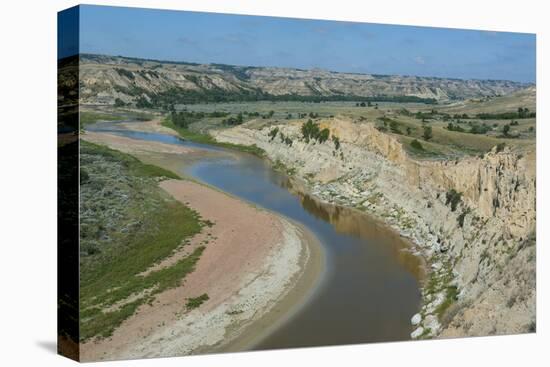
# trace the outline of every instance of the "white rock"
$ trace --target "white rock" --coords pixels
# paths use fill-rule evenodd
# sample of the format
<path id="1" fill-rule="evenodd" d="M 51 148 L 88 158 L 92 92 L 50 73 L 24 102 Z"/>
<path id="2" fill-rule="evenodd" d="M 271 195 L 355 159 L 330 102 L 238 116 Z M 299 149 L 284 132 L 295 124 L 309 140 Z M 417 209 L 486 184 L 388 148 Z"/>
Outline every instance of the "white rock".
<path id="1" fill-rule="evenodd" d="M 416 339 L 422 335 L 424 331 L 424 329 L 423 327 L 419 327 L 413 331 L 410 335 L 412 339 Z"/>
<path id="2" fill-rule="evenodd" d="M 418 313 L 416 313 L 411 319 L 411 324 L 414 326 L 418 325 L 420 322 L 422 318 L 420 314 Z"/>
<path id="3" fill-rule="evenodd" d="M 432 335 L 438 332 L 441 326 L 436 316 L 434 315 L 427 315 L 423 323 L 426 328 L 431 330 Z"/>

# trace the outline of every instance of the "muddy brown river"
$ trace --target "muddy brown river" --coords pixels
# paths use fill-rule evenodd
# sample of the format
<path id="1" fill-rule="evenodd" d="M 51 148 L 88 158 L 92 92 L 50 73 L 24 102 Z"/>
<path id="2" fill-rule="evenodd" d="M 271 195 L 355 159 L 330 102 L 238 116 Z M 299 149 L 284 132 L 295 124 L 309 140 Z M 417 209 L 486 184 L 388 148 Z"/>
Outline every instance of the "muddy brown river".
<path id="1" fill-rule="evenodd" d="M 228 152 L 222 148 L 189 142 L 176 137 L 162 134 L 115 130 L 107 124 L 94 130 L 105 130 L 136 139 L 159 141 L 171 144 L 179 144 L 218 153 L 216 158 L 206 158 L 190 165 L 182 163 L 178 171 L 238 197 L 297 221 L 309 229 L 319 240 L 324 250 L 326 265 L 322 275 L 310 297 L 280 325 L 254 346 L 255 350 L 408 340 L 412 330 L 410 319 L 420 308 L 420 282 L 422 278 L 421 261 L 407 250 L 407 244 L 400 236 L 372 218 L 355 210 L 322 203 L 307 195 L 294 190 L 288 177 L 272 169 L 266 161 L 245 153 Z"/>

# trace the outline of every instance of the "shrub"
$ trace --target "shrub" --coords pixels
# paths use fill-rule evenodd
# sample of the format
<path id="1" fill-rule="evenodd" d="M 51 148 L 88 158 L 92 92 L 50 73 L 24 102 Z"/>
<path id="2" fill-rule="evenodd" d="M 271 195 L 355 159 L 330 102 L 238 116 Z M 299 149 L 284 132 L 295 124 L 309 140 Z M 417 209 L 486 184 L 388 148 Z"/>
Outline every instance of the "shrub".
<path id="1" fill-rule="evenodd" d="M 193 309 L 197 308 L 201 305 L 208 300 L 209 300 L 209 296 L 205 293 L 198 297 L 192 298 L 188 298 L 186 305 L 187 308 L 189 309 Z"/>
<path id="2" fill-rule="evenodd" d="M 422 145 L 418 140 L 414 139 L 415 140 L 412 140 L 410 144 L 411 146 L 412 147 L 417 150 L 424 150 L 424 149 Z"/>
<path id="3" fill-rule="evenodd" d="M 279 129 L 280 128 L 276 127 L 272 129 L 271 129 L 268 134 L 269 138 L 270 136 L 270 141 L 273 141 L 277 135 L 279 131 Z"/>
<path id="4" fill-rule="evenodd" d="M 446 194 L 446 201 L 445 205 L 451 205 L 451 210 L 454 212 L 461 201 L 462 193 L 458 192 L 454 189 L 450 189 Z"/>
<path id="5" fill-rule="evenodd" d="M 337 151 L 340 147 L 340 141 L 338 137 L 334 135 L 332 136 L 332 140 L 335 146 L 335 148 Z"/>
<path id="6" fill-rule="evenodd" d="M 503 132 L 504 136 L 508 136 L 509 133 L 511 128 L 509 124 L 503 126 Z"/>
<path id="7" fill-rule="evenodd" d="M 323 143 L 328 140 L 329 136 L 330 136 L 330 132 L 328 128 L 323 128 L 325 129 L 321 130 L 317 138 L 317 139 L 319 143 Z"/>
<path id="8" fill-rule="evenodd" d="M 433 137 L 432 128 L 431 126 L 424 126 L 423 137 L 426 141 L 430 140 Z"/>
<path id="9" fill-rule="evenodd" d="M 115 104 L 114 102 L 115 107 L 121 107 L 125 106 L 124 100 L 123 102 L 120 98 L 115 98 Z"/>
<path id="10" fill-rule="evenodd" d="M 307 144 L 312 139 L 317 139 L 317 136 L 318 138 L 320 132 L 319 125 L 315 123 L 310 119 L 307 122 L 302 125 L 301 129 L 302 135 Z"/>

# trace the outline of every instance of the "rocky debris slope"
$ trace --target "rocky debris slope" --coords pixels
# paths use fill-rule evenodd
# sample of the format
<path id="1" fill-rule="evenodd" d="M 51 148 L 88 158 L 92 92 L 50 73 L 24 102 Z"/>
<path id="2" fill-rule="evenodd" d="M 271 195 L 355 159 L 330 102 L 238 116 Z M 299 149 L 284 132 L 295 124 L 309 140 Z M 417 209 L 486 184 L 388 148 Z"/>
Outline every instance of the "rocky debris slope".
<path id="1" fill-rule="evenodd" d="M 439 100 L 478 98 L 488 96 L 505 95 L 529 86 L 528 84 L 506 81 L 449 79 L 411 76 L 400 76 L 342 73 L 315 69 L 307 70 L 267 67 L 249 67 L 215 64 L 199 64 L 180 62 L 168 62 L 109 56 L 83 54 L 80 58 L 80 97 L 83 103 L 98 104 L 114 104 L 117 99 L 124 103 L 135 103 L 140 100 L 150 102 L 155 96 L 184 91 L 191 95 L 237 95 L 242 97 L 294 95 L 303 96 L 351 96 L 372 97 L 380 95 L 394 97 L 409 96 Z"/>
<path id="2" fill-rule="evenodd" d="M 280 167 L 284 167 L 299 181 L 305 182 L 311 192 L 323 201 L 357 208 L 380 217 L 416 245 L 414 251 L 428 260 L 430 271 L 423 288 L 423 304 L 419 314 L 412 316 L 412 338 L 489 335 L 535 331 L 535 184 L 535 154 L 495 148 L 482 157 L 470 157 L 455 161 L 418 161 L 409 157 L 395 138 L 379 131 L 370 123 L 357 123 L 341 117 L 321 122 L 321 128 L 328 127 L 332 136 L 339 137 L 339 145 L 330 139 L 323 143 L 302 141 L 299 123 L 277 125 L 278 133 L 273 137 L 274 126 L 257 129 L 247 128 L 247 124 L 230 129 L 211 132 L 219 141 L 243 144 L 255 144 L 266 151 L 267 156 Z"/>

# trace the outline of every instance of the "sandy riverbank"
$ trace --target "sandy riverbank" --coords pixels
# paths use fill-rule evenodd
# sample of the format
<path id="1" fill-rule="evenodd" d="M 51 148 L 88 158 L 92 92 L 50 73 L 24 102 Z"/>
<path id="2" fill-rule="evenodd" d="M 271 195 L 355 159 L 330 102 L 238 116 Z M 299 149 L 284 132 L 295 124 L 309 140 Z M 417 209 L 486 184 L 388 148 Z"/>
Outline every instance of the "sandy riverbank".
<path id="1" fill-rule="evenodd" d="M 320 247 L 313 235 L 286 219 L 256 207 L 209 187 L 188 181 L 170 180 L 159 183 L 162 188 L 177 200 L 194 209 L 204 218 L 214 223 L 211 227 L 207 227 L 178 253 L 160 263 L 156 267 L 168 266 L 198 246 L 205 245 L 205 250 L 194 272 L 187 276 L 182 286 L 161 293 L 152 305 L 143 305 L 115 331 L 111 338 L 87 342 L 80 347 L 82 360 L 102 360 L 183 355 L 198 353 L 245 350 L 265 334 L 265 329 L 276 325 L 306 298 L 318 278 L 323 262 Z M 187 147 L 135 140 L 110 134 L 89 132 L 84 139 L 134 154 L 142 159 L 152 154 L 158 159 L 159 154 L 177 154 L 189 156 L 198 153 Z M 210 299 L 193 311 L 186 310 L 185 305 L 188 298 L 199 296 L 206 293 Z"/>

